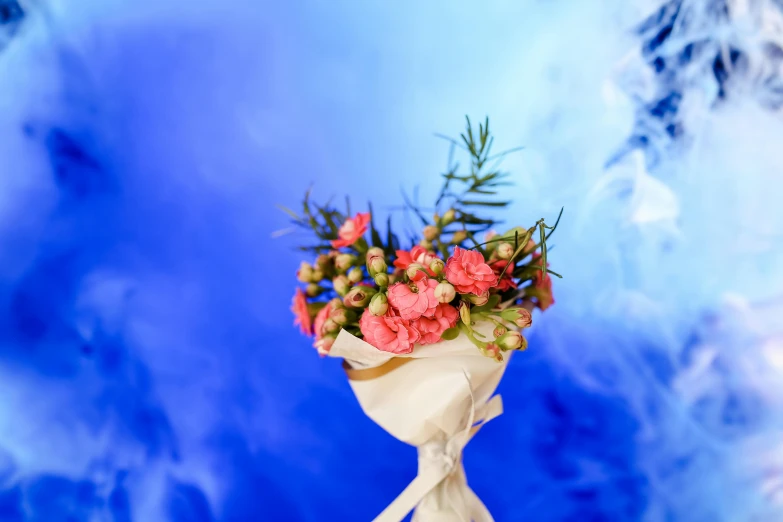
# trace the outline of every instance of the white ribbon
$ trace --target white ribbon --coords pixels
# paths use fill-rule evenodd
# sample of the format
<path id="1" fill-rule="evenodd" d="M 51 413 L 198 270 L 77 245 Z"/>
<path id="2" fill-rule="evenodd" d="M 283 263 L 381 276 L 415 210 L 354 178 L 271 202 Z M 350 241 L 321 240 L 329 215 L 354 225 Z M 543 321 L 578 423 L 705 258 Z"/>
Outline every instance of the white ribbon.
<path id="1" fill-rule="evenodd" d="M 423 514 L 418 510 L 439 511 L 444 502 L 448 504 L 450 516 L 441 520 L 454 520 L 455 514 L 461 522 L 495 522 L 484 504 L 468 486 L 461 460 L 462 451 L 480 427 L 501 414 L 503 410 L 501 397 L 497 395 L 481 406 L 476 408 L 468 374 L 464 372 L 471 404 L 465 428 L 449 438 L 430 441 L 419 447 L 419 466 L 418 475 L 403 491 L 373 522 L 398 522 L 419 506 L 412 522 L 437 522 L 422 519 Z"/>

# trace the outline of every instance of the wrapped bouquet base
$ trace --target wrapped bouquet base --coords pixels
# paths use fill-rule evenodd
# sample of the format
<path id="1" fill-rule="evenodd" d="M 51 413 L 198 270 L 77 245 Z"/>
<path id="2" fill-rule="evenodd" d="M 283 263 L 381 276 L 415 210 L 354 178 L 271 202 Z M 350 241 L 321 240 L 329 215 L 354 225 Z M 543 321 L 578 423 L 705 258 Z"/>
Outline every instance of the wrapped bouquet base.
<path id="1" fill-rule="evenodd" d="M 341 331 L 330 351 L 330 355 L 343 358 L 352 389 L 365 413 L 395 438 L 418 448 L 418 475 L 406 489 L 376 518 L 375 522 L 398 522 L 414 509 L 413 522 L 488 522 L 493 520 L 488 510 L 468 485 L 461 459 L 463 449 L 482 425 L 502 413 L 501 397 L 494 394 L 505 370 L 510 353 L 500 362 L 482 355 L 465 336 L 431 345 L 417 346 L 411 353 L 397 356 L 381 351 L 345 331 Z M 492 324 L 478 324 L 474 330 L 485 333 L 492 331 Z"/>
<path id="2" fill-rule="evenodd" d="M 372 209 L 352 215 L 348 198 L 344 212 L 329 204 L 317 206 L 306 193 L 301 215 L 284 208 L 296 225 L 313 231 L 319 243 L 299 248 L 317 254 L 314 264 L 301 262 L 296 278 L 307 287 L 297 289 L 291 307 L 302 333 L 314 337 L 314 346 L 320 354 L 343 358 L 353 391 L 366 414 L 395 438 L 418 448 L 418 474 L 411 484 L 376 518 L 376 522 L 399 522 L 412 511 L 414 522 L 488 522 L 494 519 L 469 486 L 462 463 L 462 452 L 480 426 L 502 413 L 502 401 L 495 393 L 512 352 L 527 349 L 527 341 L 520 331 L 531 326 L 533 306 L 543 311 L 554 303 L 551 275 L 561 276 L 548 268 L 547 241 L 560 220 L 550 227 L 541 218 L 531 227 L 515 226 L 501 234 L 492 230 L 498 221 L 475 213 L 482 207 L 496 209 L 510 204 L 500 197 L 508 175 L 496 169 L 497 161 L 507 153 L 489 154 L 492 143 L 487 119 L 475 129 L 469 121 L 460 141 L 450 140 L 469 154 L 469 169 L 462 173 L 456 163 L 442 174 L 443 183 L 430 221 L 421 209 L 406 199 L 407 208 L 422 222 L 421 237 L 410 234 L 411 246 L 403 249 L 388 217 L 385 238 L 375 225 Z"/>

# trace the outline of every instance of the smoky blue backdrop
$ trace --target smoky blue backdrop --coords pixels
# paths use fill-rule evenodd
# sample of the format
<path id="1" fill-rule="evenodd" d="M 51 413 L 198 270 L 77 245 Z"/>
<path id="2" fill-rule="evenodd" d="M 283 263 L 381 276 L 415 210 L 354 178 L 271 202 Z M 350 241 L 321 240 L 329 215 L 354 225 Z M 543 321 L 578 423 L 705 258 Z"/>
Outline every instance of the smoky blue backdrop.
<path id="1" fill-rule="evenodd" d="M 466 116 L 490 118 L 499 148 L 526 147 L 503 164 L 514 175 L 513 206 L 500 217 L 523 225 L 565 209 L 551 256 L 558 273 L 555 308 L 536 317 L 528 351 L 514 357 L 500 389 L 507 409 L 468 446 L 465 461 L 472 486 L 499 521 L 598 521 L 771 522 L 783 519 L 783 237 L 781 123 L 783 41 L 780 2 L 727 0 L 583 0 L 463 2 L 136 0 L 0 0 L 0 522 L 370 521 L 415 476 L 415 449 L 402 445 L 362 415 L 337 361 L 321 358 L 293 326 L 289 308 L 303 235 L 274 235 L 290 226 L 275 204 L 296 207 L 309 186 L 320 200 L 349 193 L 356 207 L 371 199 L 379 215 L 393 214 L 402 228 L 401 190 L 418 186 L 422 203 L 436 194 L 449 147 L 432 133 L 458 134 Z"/>

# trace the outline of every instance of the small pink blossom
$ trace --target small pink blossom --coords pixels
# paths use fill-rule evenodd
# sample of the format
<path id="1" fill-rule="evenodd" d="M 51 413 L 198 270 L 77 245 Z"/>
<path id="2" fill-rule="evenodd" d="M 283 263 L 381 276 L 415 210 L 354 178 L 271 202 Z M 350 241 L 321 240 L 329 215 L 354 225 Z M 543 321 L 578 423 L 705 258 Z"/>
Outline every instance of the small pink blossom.
<path id="1" fill-rule="evenodd" d="M 438 259 L 436 254 L 419 245 L 413 247 L 410 251 L 398 250 L 395 252 L 397 257 L 392 264 L 399 269 L 407 269 L 412 263 L 417 263 L 426 268 L 430 275 L 434 275 L 429 267 L 430 264 L 436 259 Z"/>
<path id="2" fill-rule="evenodd" d="M 515 289 L 518 285 L 512 278 L 513 266 L 508 269 L 504 269 L 509 262 L 508 260 L 499 260 L 490 265 L 494 273 L 499 277 L 502 272 L 504 276 L 498 280 L 497 289 L 502 292 L 512 288 Z"/>
<path id="3" fill-rule="evenodd" d="M 419 332 L 412 326 L 410 322 L 398 316 L 392 314 L 390 310 L 385 316 L 374 316 L 369 311 L 365 310 L 360 319 L 359 325 L 365 341 L 382 351 L 398 354 L 410 353 L 413 349 L 414 345 L 420 338 Z"/>
<path id="4" fill-rule="evenodd" d="M 292 303 L 292 307 L 291 309 L 295 316 L 294 324 L 299 326 L 302 333 L 306 335 L 312 335 L 313 328 L 310 315 L 308 309 L 306 296 L 301 288 L 297 288 Z"/>
<path id="5" fill-rule="evenodd" d="M 533 275 L 532 284 L 533 287 L 536 291 L 536 298 L 537 296 L 536 306 L 544 311 L 555 303 L 552 291 L 552 279 L 548 273 L 543 274 L 540 270 Z M 531 261 L 535 261 L 542 256 L 539 254 L 534 254 Z"/>
<path id="6" fill-rule="evenodd" d="M 314 343 L 314 346 L 317 350 L 320 356 L 323 357 L 327 355 L 335 341 L 335 337 L 331 336 L 323 337 Z"/>
<path id="7" fill-rule="evenodd" d="M 459 314 L 456 308 L 448 304 L 438 304 L 432 318 L 422 317 L 412 322 L 413 326 L 417 329 L 421 337 L 419 341 L 422 345 L 429 344 L 433 344 L 441 341 L 441 336 L 446 330 L 455 326 L 459 318 Z"/>
<path id="8" fill-rule="evenodd" d="M 431 279 L 423 279 L 409 284 L 397 283 L 390 287 L 388 291 L 388 302 L 399 314 L 404 320 L 413 320 L 423 316 L 428 317 L 432 317 L 439 302 L 435 296 L 435 289 L 438 285 L 438 281 Z"/>
<path id="9" fill-rule="evenodd" d="M 463 249 L 456 245 L 453 255 L 448 259 L 445 272 L 446 278 L 456 289 L 460 294 L 467 294 L 482 295 L 497 284 L 497 276 L 491 267 L 486 263 L 482 254 L 477 251 Z"/>
<path id="10" fill-rule="evenodd" d="M 314 328 L 315 338 L 316 342 L 320 340 L 324 335 L 323 328 L 324 324 L 329 317 L 333 309 L 331 302 L 328 302 L 316 315 L 314 321 Z"/>
<path id="11" fill-rule="evenodd" d="M 339 239 L 332 240 L 331 244 L 333 248 L 339 248 L 352 245 L 366 233 L 370 219 L 370 213 L 358 213 L 352 218 L 347 218 L 338 231 Z"/>

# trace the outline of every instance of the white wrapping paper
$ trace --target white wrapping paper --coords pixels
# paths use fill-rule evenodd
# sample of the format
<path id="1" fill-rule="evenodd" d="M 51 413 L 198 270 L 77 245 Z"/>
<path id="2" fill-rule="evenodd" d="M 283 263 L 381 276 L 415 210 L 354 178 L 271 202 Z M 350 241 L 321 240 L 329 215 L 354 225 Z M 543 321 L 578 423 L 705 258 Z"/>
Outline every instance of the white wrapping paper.
<path id="1" fill-rule="evenodd" d="M 418 447 L 418 476 L 377 518 L 374 522 L 399 522 L 414 508 L 413 522 L 493 522 L 490 513 L 468 485 L 461 460 L 462 451 L 480 425 L 502 413 L 502 404 L 499 396 L 493 396 L 506 367 L 510 351 L 502 363 L 486 357 L 463 335 L 453 340 L 425 346 L 416 346 L 412 353 L 398 356 L 381 351 L 343 330 L 330 350 L 331 356 L 344 358 L 351 367 L 364 369 L 380 367 L 396 356 L 410 359 L 392 370 L 367 379 L 350 380 L 353 391 L 366 414 L 397 439 Z M 481 324 L 474 328 L 483 334 L 490 334 L 493 325 Z"/>

